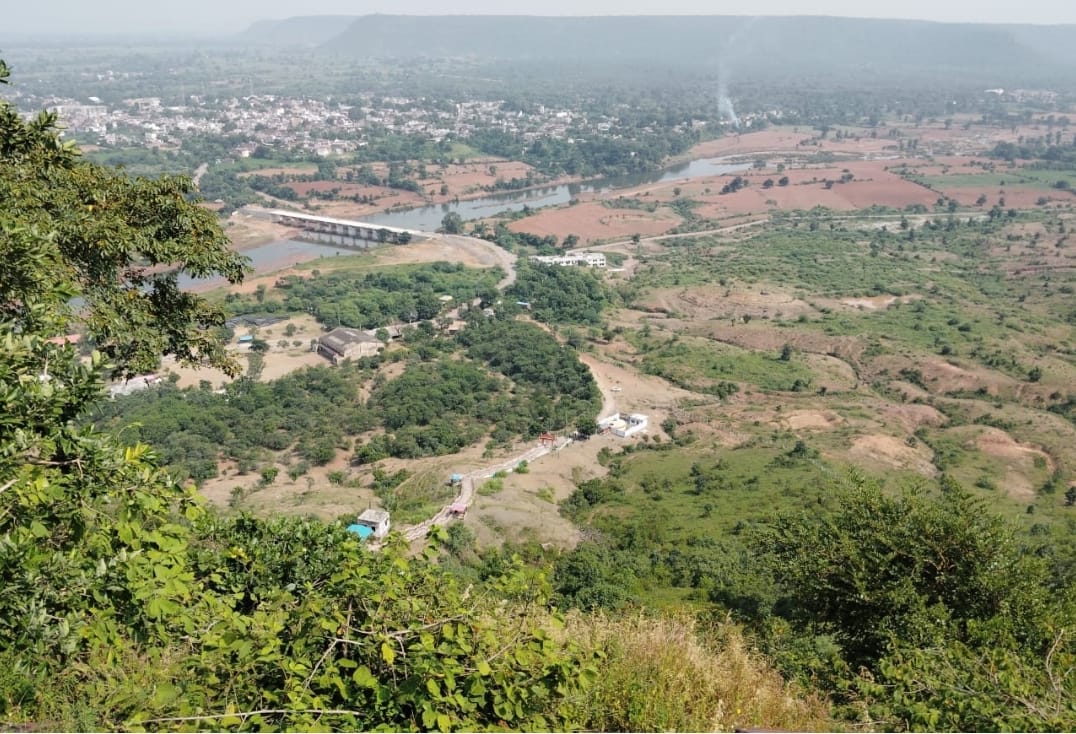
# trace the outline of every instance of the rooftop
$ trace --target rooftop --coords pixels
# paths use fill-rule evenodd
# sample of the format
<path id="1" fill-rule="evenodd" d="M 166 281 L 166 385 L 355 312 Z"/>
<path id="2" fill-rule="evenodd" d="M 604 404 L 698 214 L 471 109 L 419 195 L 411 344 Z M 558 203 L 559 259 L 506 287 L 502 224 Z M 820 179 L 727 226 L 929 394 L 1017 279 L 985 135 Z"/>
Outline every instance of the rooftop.
<path id="1" fill-rule="evenodd" d="M 319 342 L 334 351 L 341 352 L 351 345 L 362 343 L 376 342 L 380 343 L 377 338 L 361 330 L 345 327 L 339 327 L 320 337 Z"/>
<path id="2" fill-rule="evenodd" d="M 358 519 L 358 523 L 369 523 L 378 524 L 389 521 L 390 514 L 387 510 L 370 508 L 371 509 L 364 510 Z"/>

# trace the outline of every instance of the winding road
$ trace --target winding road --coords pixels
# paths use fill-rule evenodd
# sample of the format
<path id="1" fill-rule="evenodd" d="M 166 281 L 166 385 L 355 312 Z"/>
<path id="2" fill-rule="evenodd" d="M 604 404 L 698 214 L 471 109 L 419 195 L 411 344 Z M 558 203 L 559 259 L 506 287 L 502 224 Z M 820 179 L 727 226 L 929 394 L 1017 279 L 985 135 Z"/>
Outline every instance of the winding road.
<path id="1" fill-rule="evenodd" d="M 511 472 L 524 461 L 529 463 L 550 453 L 558 451 L 572 443 L 572 439 L 559 436 L 554 444 L 535 447 L 511 459 L 502 461 L 496 464 L 475 470 L 463 476 L 460 485 L 460 491 L 453 500 L 432 517 L 420 523 L 404 527 L 401 531 L 407 540 L 412 542 L 426 536 L 433 527 L 446 525 L 459 516 L 458 509 L 468 510 L 474 500 L 477 489 L 482 480 L 492 478 L 499 472 Z"/>
<path id="2" fill-rule="evenodd" d="M 499 266 L 505 271 L 506 275 L 497 285 L 498 290 L 505 290 L 515 282 L 517 277 L 517 255 L 509 252 L 493 243 L 483 239 L 464 235 L 428 234 L 427 239 L 440 242 L 465 251 L 477 260 L 490 267 Z"/>
<path id="3" fill-rule="evenodd" d="M 559 436 L 552 445 L 541 445 L 531 448 L 515 457 L 492 464 L 463 475 L 460 485 L 460 491 L 452 501 L 441 508 L 435 515 L 420 523 L 401 527 L 400 531 L 408 541 L 413 542 L 425 537 L 433 527 L 446 525 L 459 516 L 458 510 L 466 511 L 474 502 L 478 486 L 499 472 L 510 472 L 525 461 L 529 463 L 541 457 L 560 450 L 572 443 L 572 439 Z M 462 235 L 433 234 L 429 237 L 462 250 L 484 263 L 500 266 L 507 274 L 497 285 L 498 289 L 503 291 L 514 283 L 517 277 L 517 256 L 486 240 Z M 615 397 L 608 384 L 601 380 L 590 355 L 580 355 L 581 361 L 588 366 L 603 397 L 602 415 L 607 415 L 615 410 Z M 370 544 L 371 549 L 379 549 L 381 544 Z"/>
<path id="4" fill-rule="evenodd" d="M 554 443 L 535 446 L 512 458 L 474 470 L 462 476 L 459 493 L 431 517 L 419 523 L 397 529 L 410 543 L 426 537 L 433 527 L 447 525 L 467 510 L 473 504 L 479 485 L 499 472 L 510 472 L 525 461 L 529 463 L 543 456 L 559 451 L 572 443 L 572 438 L 558 437 Z M 504 291 L 516 281 L 518 257 L 487 240 L 464 235 L 431 234 L 424 237 L 456 248 L 489 267 L 499 266 L 507 273 L 497 285 L 498 290 Z M 616 391 L 602 373 L 595 358 L 590 355 L 580 354 L 579 358 L 590 370 L 602 397 L 601 417 L 609 415 L 617 411 Z M 699 232 L 665 235 L 643 238 L 641 242 L 652 242 L 730 232 L 768 222 L 768 217 L 731 226 Z M 597 250 L 634 244 L 630 240 L 577 249 L 584 250 Z M 368 546 L 372 550 L 379 550 L 382 542 L 373 542 Z"/>

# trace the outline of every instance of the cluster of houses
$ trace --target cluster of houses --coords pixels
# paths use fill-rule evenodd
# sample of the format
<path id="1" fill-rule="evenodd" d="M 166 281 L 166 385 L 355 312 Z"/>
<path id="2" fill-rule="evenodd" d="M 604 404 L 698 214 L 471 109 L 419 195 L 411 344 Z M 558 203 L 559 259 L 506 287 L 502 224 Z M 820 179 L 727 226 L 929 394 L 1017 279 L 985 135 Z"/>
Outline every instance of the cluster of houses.
<path id="1" fill-rule="evenodd" d="M 466 138 L 483 129 L 495 129 L 519 135 L 528 143 L 541 138 L 566 139 L 573 127 L 600 133 L 611 131 L 619 119 L 602 115 L 590 120 L 585 113 L 542 106 L 528 112 L 506 109 L 501 101 L 461 101 L 452 109 L 441 109 L 420 99 L 378 97 L 368 93 L 354 106 L 327 99 L 258 94 L 220 99 L 204 94 L 188 94 L 179 105 L 167 105 L 158 97 L 126 99 L 110 108 L 91 96 L 89 105 L 70 98 L 28 96 L 24 106 L 34 110 L 41 102 L 61 115 L 66 125 L 76 132 L 97 134 L 100 145 L 181 145 L 188 135 L 243 135 L 249 139 L 231 151 L 238 157 L 250 157 L 259 145 L 327 156 L 345 154 L 367 145 L 364 137 L 369 127 L 439 142 L 451 137 Z"/>
<path id="2" fill-rule="evenodd" d="M 555 256 L 532 256 L 530 259 L 535 262 L 551 265 L 583 267 L 606 268 L 606 257 L 603 253 L 585 252 L 574 252 Z"/>

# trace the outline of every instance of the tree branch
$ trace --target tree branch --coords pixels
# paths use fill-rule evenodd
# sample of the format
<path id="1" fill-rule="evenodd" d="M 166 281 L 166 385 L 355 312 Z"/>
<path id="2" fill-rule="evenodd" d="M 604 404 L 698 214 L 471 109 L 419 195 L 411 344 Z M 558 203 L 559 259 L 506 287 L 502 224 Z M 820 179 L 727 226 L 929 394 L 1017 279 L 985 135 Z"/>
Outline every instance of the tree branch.
<path id="1" fill-rule="evenodd" d="M 293 714 L 334 715 L 361 716 L 362 712 L 350 710 L 324 709 L 262 709 L 253 711 L 181 717 L 169 717 L 140 720 L 132 723 L 142 724 L 180 722 L 214 721 L 233 717 L 245 719 L 258 715 L 286 715 Z"/>

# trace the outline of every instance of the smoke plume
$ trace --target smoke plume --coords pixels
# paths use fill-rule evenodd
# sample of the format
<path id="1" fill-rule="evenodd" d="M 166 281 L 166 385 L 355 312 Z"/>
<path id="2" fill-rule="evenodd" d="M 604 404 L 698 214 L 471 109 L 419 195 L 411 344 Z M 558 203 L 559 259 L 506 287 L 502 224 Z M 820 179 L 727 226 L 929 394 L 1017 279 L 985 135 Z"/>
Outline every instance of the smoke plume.
<path id="1" fill-rule="evenodd" d="M 741 126 L 741 122 L 735 111 L 734 104 L 728 94 L 724 65 L 719 67 L 718 88 L 718 108 L 720 119 L 729 122 L 738 130 Z"/>
<path id="2" fill-rule="evenodd" d="M 741 121 L 736 113 L 733 102 L 728 93 L 728 64 L 726 60 L 730 57 L 736 46 L 746 34 L 750 32 L 758 21 L 758 17 L 750 17 L 733 33 L 723 47 L 718 64 L 718 108 L 720 119 L 728 122 L 738 129 L 741 127 Z"/>

